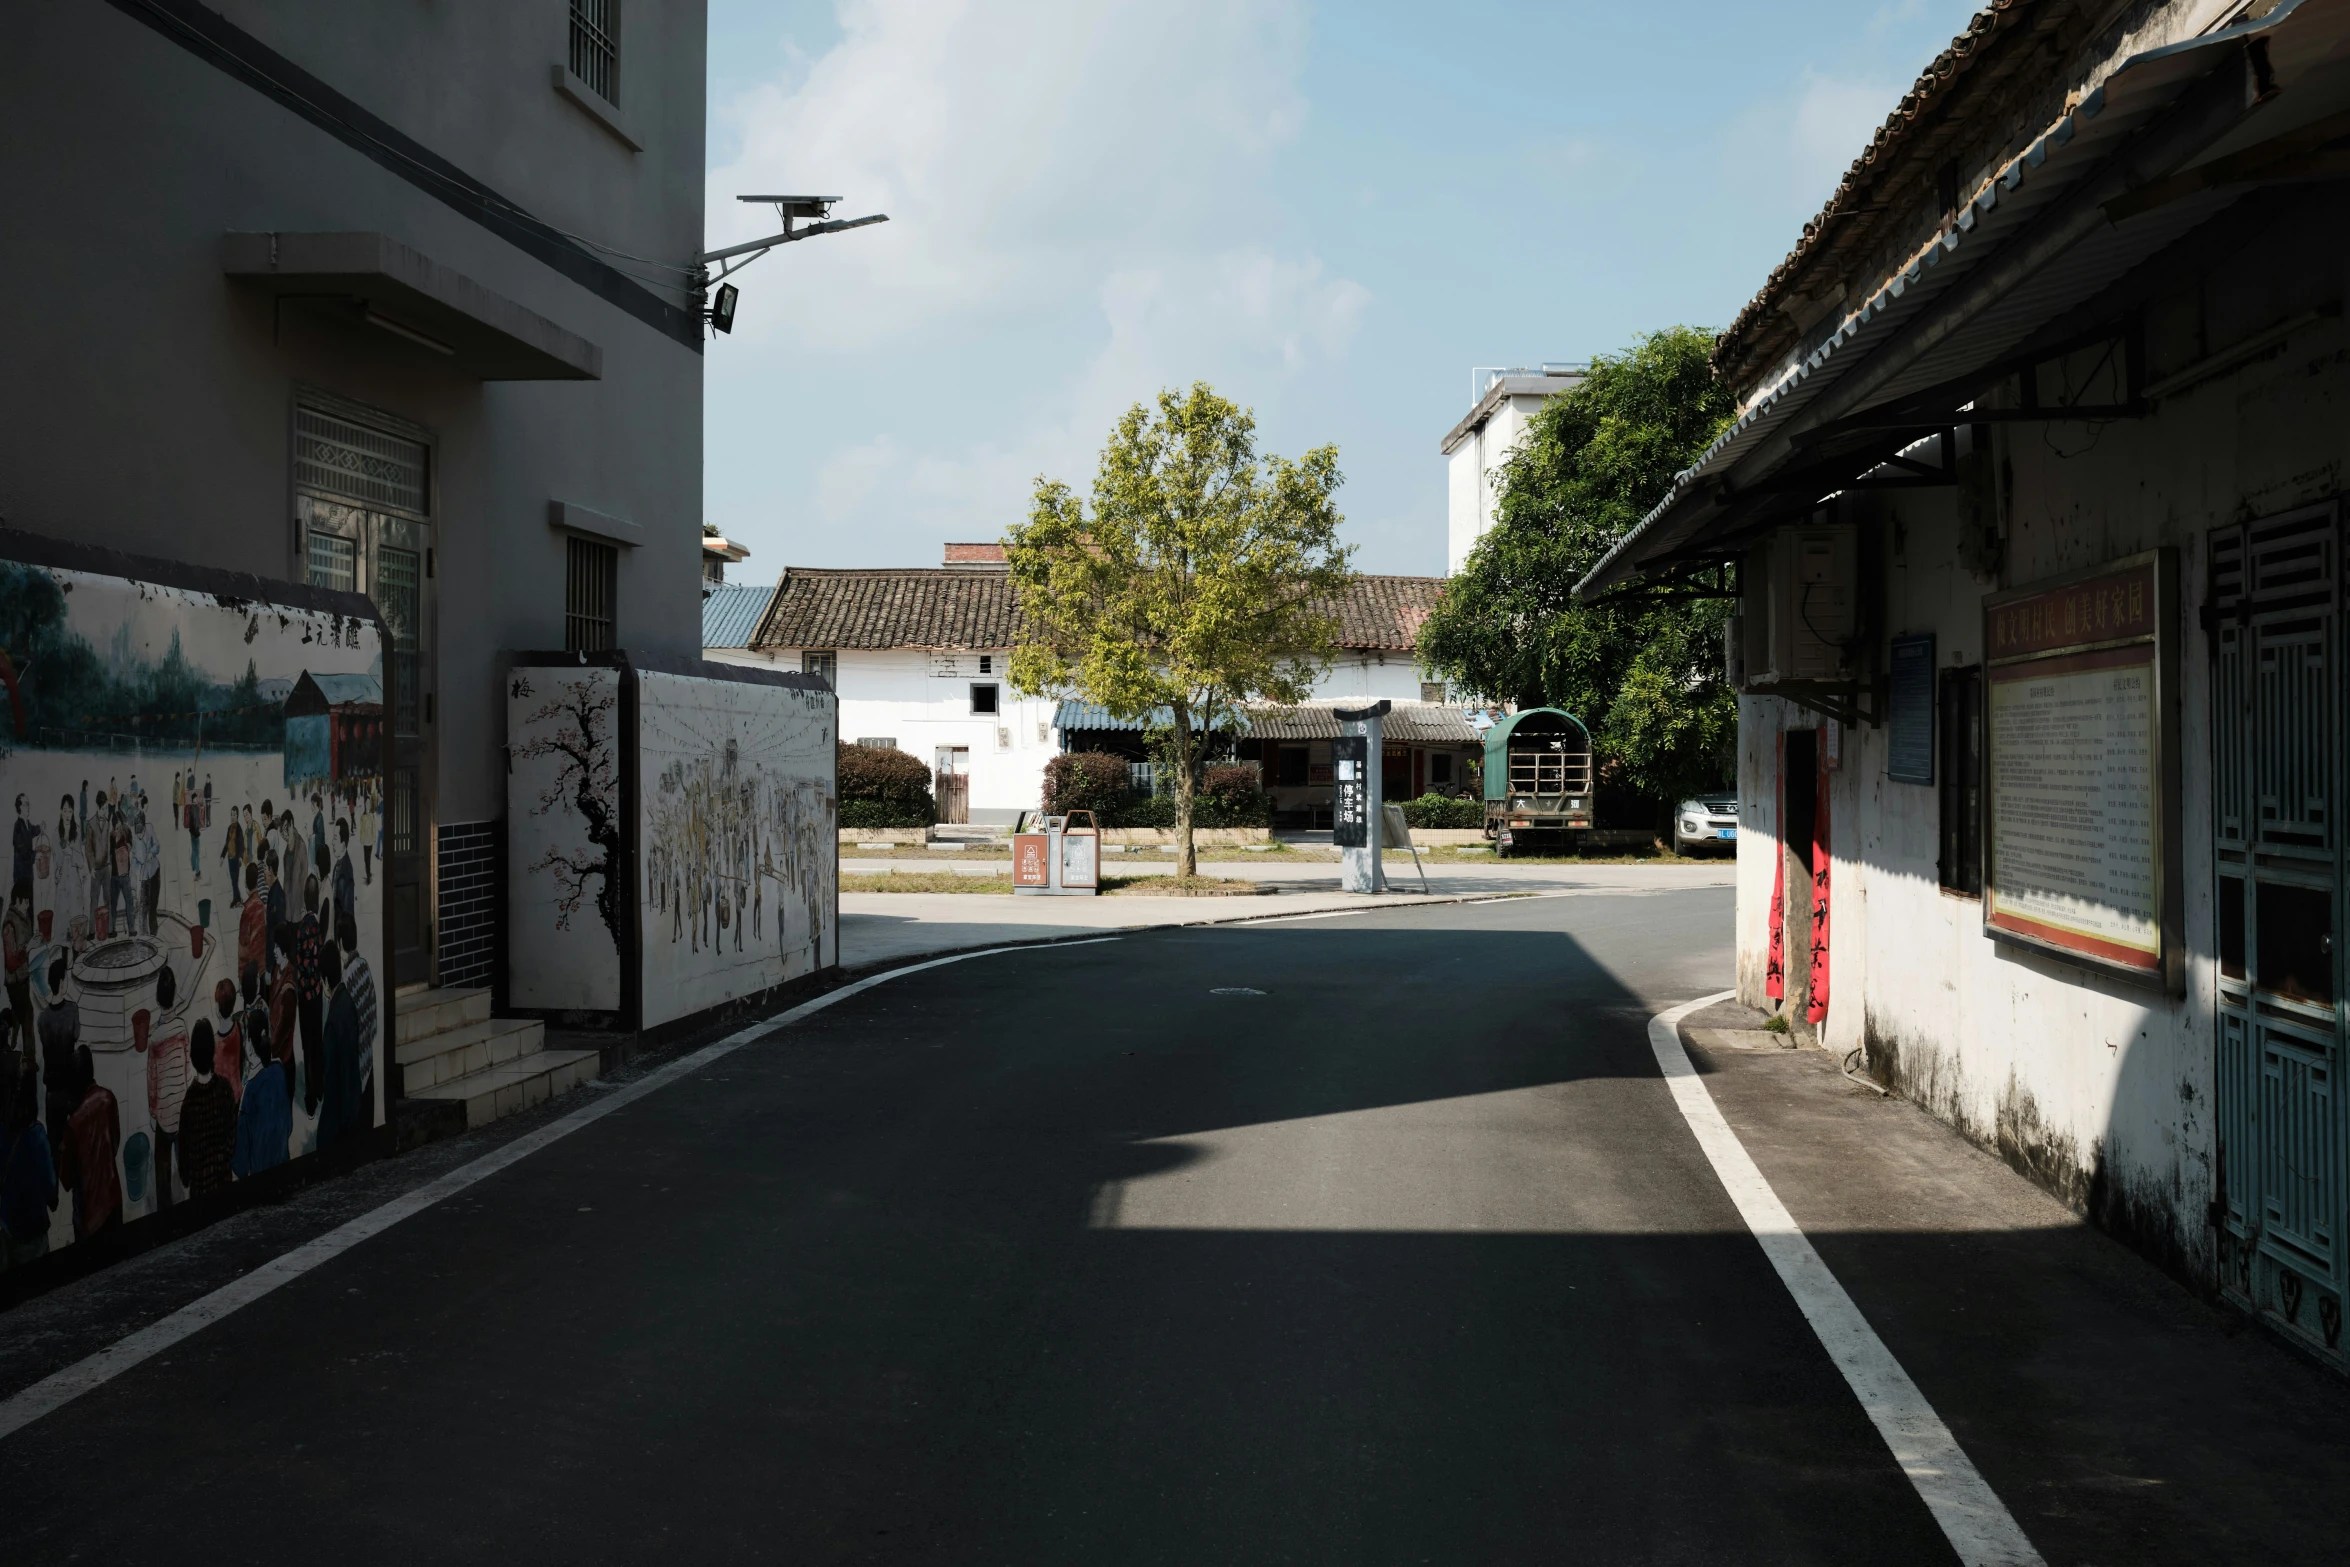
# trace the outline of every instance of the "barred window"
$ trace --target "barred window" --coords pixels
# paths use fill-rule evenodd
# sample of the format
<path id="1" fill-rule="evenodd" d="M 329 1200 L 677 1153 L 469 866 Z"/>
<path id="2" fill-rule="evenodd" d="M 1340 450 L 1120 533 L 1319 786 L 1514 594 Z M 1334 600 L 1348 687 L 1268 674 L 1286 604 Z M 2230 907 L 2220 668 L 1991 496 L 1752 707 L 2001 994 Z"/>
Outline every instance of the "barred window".
<path id="1" fill-rule="evenodd" d="M 619 0 L 569 0 L 569 63 L 571 72 L 607 102 L 617 106 L 620 101 L 618 61 Z"/>
<path id="2" fill-rule="evenodd" d="M 1983 673 L 1980 665 L 1943 671 L 1939 691 L 1940 753 L 1943 763 L 1939 785 L 1939 833 L 1938 878 L 1942 889 L 1975 897 L 1982 892 Z"/>
<path id="3" fill-rule="evenodd" d="M 614 632 L 618 547 L 573 535 L 568 540 L 565 616 L 565 651 L 603 651 L 616 646 Z"/>
<path id="4" fill-rule="evenodd" d="M 819 676 L 830 686 L 836 685 L 836 653 L 832 651 L 803 651 L 802 672 Z"/>

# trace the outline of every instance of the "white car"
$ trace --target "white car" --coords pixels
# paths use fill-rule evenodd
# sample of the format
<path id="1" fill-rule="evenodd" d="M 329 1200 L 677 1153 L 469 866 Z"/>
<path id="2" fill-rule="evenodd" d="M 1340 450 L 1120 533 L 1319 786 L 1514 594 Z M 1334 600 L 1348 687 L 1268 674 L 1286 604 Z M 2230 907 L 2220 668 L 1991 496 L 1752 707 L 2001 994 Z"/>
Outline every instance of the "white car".
<path id="1" fill-rule="evenodd" d="M 1703 850 L 1735 851 L 1739 823 L 1738 804 L 1734 794 L 1722 793 L 1684 800 L 1676 809 L 1673 830 L 1673 846 L 1676 854 L 1687 855 Z"/>

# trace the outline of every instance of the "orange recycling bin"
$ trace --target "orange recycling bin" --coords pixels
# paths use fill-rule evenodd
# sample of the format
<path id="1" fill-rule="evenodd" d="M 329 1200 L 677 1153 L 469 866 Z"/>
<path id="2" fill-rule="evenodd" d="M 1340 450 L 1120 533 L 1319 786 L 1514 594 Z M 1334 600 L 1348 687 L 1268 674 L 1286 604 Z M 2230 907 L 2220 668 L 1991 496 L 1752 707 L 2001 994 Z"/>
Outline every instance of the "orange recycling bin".
<path id="1" fill-rule="evenodd" d="M 1043 832 L 1017 833 L 1013 839 L 1013 890 L 1015 895 L 1042 896 L 1093 896 L 1099 891 L 1100 833 L 1091 811 L 1074 811 L 1065 816 L 1046 816 Z"/>

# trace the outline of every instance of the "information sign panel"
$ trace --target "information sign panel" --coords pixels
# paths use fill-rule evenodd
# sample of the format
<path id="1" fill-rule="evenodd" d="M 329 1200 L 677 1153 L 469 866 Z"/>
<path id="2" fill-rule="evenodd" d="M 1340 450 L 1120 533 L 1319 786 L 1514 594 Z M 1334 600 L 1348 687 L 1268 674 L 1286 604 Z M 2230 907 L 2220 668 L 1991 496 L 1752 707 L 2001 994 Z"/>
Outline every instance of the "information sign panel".
<path id="1" fill-rule="evenodd" d="M 1343 735 L 1332 740 L 1334 787 L 1333 844 L 1341 848 L 1363 848 L 1369 846 L 1368 739 L 1360 735 Z"/>
<path id="2" fill-rule="evenodd" d="M 2177 741 L 2170 711 L 2175 690 L 2175 588 L 2170 555 L 2158 552 L 1986 600 L 1985 844 L 1984 920 L 1989 933 L 2136 978 L 2175 984 L 2180 970 L 2176 819 Z"/>
<path id="3" fill-rule="evenodd" d="M 1928 785 L 1934 783 L 1935 688 L 1936 639 L 1931 633 L 1893 638 L 1891 645 L 1888 716 L 1888 777 L 1894 781 Z"/>

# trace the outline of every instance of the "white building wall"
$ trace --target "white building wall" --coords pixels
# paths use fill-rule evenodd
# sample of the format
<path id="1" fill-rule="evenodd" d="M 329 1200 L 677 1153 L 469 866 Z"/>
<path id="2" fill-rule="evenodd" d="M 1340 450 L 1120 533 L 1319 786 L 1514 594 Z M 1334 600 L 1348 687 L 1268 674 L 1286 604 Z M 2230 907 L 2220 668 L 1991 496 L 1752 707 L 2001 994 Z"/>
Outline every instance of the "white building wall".
<path id="1" fill-rule="evenodd" d="M 1447 575 L 1458 573 L 1476 542 L 1492 527 L 1497 497 L 1493 471 L 1503 464 L 1522 438 L 1533 415 L 1547 399 L 1546 395 L 1515 395 L 1502 398 L 1487 421 L 1453 449 L 1448 458 L 1448 536 Z"/>
<path id="2" fill-rule="evenodd" d="M 1421 699 L 1422 674 L 1413 656 L 1405 652 L 1348 652 L 1335 659 L 1327 673 L 1315 684 L 1310 700 L 1317 702 L 1368 703 L 1384 698 L 1415 702 Z"/>
<path id="3" fill-rule="evenodd" d="M 2343 329 L 2323 321 L 2276 358 L 2165 402 L 2152 418 L 2058 439 L 2029 426 L 2002 431 L 1996 451 L 2012 467 L 2014 500 L 2001 580 L 1979 579 L 1959 565 L 1952 491 L 1871 497 L 1885 547 L 1884 630 L 1893 635 L 1934 632 L 1941 668 L 1980 663 L 1982 596 L 2167 545 L 2179 552 L 2180 875 L 2184 889 L 2184 994 L 2173 996 L 1987 938 L 1980 901 L 1939 888 L 1937 789 L 1889 780 L 1884 729 L 1845 730 L 1830 791 L 1831 999 L 1820 1042 L 1839 1054 L 1864 1046 L 1875 1069 L 1922 1105 L 2181 1272 L 2209 1277 L 2215 1154 L 2212 1107 L 2216 1002 L 2209 653 L 2195 614 L 2204 600 L 2209 529 L 2326 499 L 2350 468 L 2350 429 L 2337 410 L 2350 385 L 2337 361 Z M 1779 852 L 1778 737 L 1785 728 L 1826 727 L 1827 721 L 1774 698 L 1742 698 L 1739 760 L 1742 824 L 1737 890 L 1738 996 L 1769 1008 L 1764 992 L 1774 860 Z M 2166 353 L 2158 335 L 2150 348 L 2159 374 Z"/>
<path id="4" fill-rule="evenodd" d="M 1018 697 L 1006 672 L 1010 651 L 960 652 L 900 649 L 838 652 L 835 675 L 841 740 L 885 737 L 935 770 L 940 747 L 964 747 L 968 753 L 970 817 L 975 825 L 1008 825 L 1020 812 L 1040 806 L 1044 764 L 1060 750 L 1053 722 L 1058 704 L 1051 699 Z M 798 670 L 802 667 L 802 650 L 711 649 L 708 656 L 717 660 Z M 999 712 L 992 716 L 971 713 L 970 687 L 984 682 L 998 686 Z"/>

